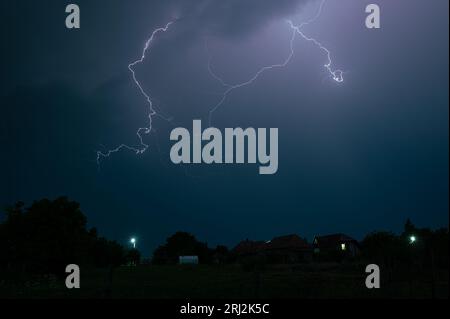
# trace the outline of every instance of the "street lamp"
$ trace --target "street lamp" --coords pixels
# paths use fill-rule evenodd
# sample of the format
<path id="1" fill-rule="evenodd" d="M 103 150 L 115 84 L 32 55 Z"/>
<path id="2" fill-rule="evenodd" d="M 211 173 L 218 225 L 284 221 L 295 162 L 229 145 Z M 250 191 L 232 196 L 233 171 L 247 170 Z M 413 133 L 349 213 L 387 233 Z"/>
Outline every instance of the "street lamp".
<path id="1" fill-rule="evenodd" d="M 409 237 L 410 244 L 414 244 L 417 240 L 416 236 L 412 235 Z"/>
<path id="2" fill-rule="evenodd" d="M 130 243 L 132 244 L 134 249 L 136 249 L 136 240 L 137 242 L 136 237 L 135 239 L 134 237 L 130 239 Z"/>

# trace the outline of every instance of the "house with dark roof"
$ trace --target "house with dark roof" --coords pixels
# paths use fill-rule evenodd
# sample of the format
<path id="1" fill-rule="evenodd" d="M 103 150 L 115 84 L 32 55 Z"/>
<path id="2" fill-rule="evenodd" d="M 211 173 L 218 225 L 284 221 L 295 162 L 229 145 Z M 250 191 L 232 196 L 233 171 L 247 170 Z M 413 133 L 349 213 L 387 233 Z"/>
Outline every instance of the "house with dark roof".
<path id="1" fill-rule="evenodd" d="M 265 242 L 261 241 L 252 241 L 246 240 L 239 243 L 232 251 L 238 258 L 257 255 L 266 257 L 268 262 L 273 263 L 295 263 L 308 261 L 312 261 L 313 251 L 313 247 L 298 235 L 293 234 L 291 235 L 276 237 L 271 240 Z"/>
<path id="2" fill-rule="evenodd" d="M 333 258 L 352 257 L 356 257 L 360 252 L 360 246 L 357 240 L 348 236 L 344 234 L 330 234 L 332 235 L 320 236 L 315 236 L 313 243 L 315 256 L 320 256 Z"/>
<path id="3" fill-rule="evenodd" d="M 291 234 L 291 235 L 276 237 L 269 241 L 264 245 L 264 250 L 266 255 L 270 261 L 277 263 L 294 263 L 312 261 L 313 251 L 312 245 L 308 244 L 306 240 L 295 234 Z"/>
<path id="4" fill-rule="evenodd" d="M 238 257 L 243 257 L 252 255 L 256 255 L 262 252 L 263 251 L 263 247 L 265 243 L 264 241 L 252 241 L 247 239 L 245 240 L 240 242 L 237 246 L 232 249 L 232 253 L 233 253 Z"/>

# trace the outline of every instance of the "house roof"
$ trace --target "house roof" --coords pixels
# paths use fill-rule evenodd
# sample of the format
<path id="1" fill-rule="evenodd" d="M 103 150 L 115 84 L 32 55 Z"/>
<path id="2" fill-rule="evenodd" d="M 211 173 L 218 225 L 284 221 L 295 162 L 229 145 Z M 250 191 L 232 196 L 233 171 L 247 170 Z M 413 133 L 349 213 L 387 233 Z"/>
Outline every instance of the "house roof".
<path id="1" fill-rule="evenodd" d="M 292 235 L 282 236 L 273 238 L 273 239 L 265 244 L 264 248 L 269 250 L 274 249 L 309 249 L 310 245 L 303 239 L 297 235 L 293 234 Z"/>
<path id="2" fill-rule="evenodd" d="M 258 253 L 259 252 L 265 251 L 282 249 L 301 250 L 307 250 L 313 248 L 307 243 L 308 242 L 297 235 L 294 234 L 290 235 L 276 237 L 271 240 L 266 242 L 260 241 L 255 241 L 245 240 L 240 242 L 233 250 L 234 253 L 241 255 Z"/>

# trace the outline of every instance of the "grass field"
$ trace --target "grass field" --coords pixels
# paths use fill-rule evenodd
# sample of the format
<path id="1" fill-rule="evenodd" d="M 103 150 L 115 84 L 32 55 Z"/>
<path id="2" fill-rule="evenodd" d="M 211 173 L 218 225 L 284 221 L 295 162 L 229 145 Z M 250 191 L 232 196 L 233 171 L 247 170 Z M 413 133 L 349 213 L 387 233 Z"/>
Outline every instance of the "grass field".
<path id="1" fill-rule="evenodd" d="M 111 278 L 109 270 L 95 269 L 81 269 L 81 289 L 68 290 L 65 286 L 64 278 L 59 279 L 53 276 L 37 277 L 16 276 L 13 280 L 4 274 L 0 282 L 0 298 L 152 298 L 157 299 L 180 298 L 308 298 L 432 298 L 432 287 L 430 277 L 425 273 L 412 278 L 404 275 L 389 275 L 390 279 L 381 276 L 381 289 L 368 290 L 365 286 L 365 275 L 363 265 L 312 264 L 293 266 L 272 266 L 260 272 L 245 272 L 238 265 L 216 266 L 152 266 L 122 267 L 115 270 Z M 448 298 L 448 271 L 442 271 L 435 282 L 435 296 L 439 298 Z"/>

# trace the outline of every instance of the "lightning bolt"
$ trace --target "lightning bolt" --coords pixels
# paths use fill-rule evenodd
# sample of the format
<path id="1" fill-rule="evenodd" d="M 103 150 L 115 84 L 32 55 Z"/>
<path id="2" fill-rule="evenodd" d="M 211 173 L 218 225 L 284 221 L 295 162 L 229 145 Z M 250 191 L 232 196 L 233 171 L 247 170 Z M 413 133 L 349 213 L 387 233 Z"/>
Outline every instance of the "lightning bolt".
<path id="1" fill-rule="evenodd" d="M 150 94 L 146 92 L 140 83 L 136 76 L 135 67 L 144 62 L 147 52 L 150 48 L 155 38 L 159 33 L 163 33 L 168 31 L 170 27 L 176 21 L 171 21 L 163 27 L 155 29 L 151 35 L 147 40 L 143 49 L 141 57 L 137 60 L 133 62 L 128 65 L 128 70 L 131 72 L 133 80 L 138 89 L 145 99 L 148 105 L 149 112 L 148 115 L 148 127 L 139 128 L 136 133 L 139 141 L 139 146 L 135 147 L 124 144 L 120 145 L 114 149 L 110 150 L 105 153 L 100 151 L 97 152 L 97 164 L 100 164 L 102 158 L 109 158 L 112 154 L 117 153 L 124 149 L 132 151 L 136 153 L 136 155 L 140 155 L 146 152 L 149 147 L 149 145 L 144 142 L 143 135 L 147 135 L 151 133 L 153 125 L 153 117 L 157 114 L 154 108 L 152 98 L 151 100 Z"/>
<path id="2" fill-rule="evenodd" d="M 265 66 L 258 70 L 255 75 L 248 80 L 244 82 L 232 85 L 228 84 L 227 82 L 214 72 L 212 65 L 212 58 L 210 57 L 208 64 L 208 70 L 212 77 L 221 83 L 226 89 L 223 93 L 221 98 L 215 106 L 209 111 L 209 123 L 211 127 L 213 114 L 224 104 L 231 93 L 236 90 L 252 84 L 264 73 L 274 69 L 286 67 L 290 62 L 295 54 L 294 43 L 297 34 L 299 35 L 305 40 L 314 44 L 325 53 L 326 61 L 324 67 L 332 80 L 338 83 L 344 82 L 344 72 L 339 69 L 333 70 L 332 63 L 331 53 L 327 48 L 314 38 L 309 37 L 303 33 L 302 28 L 316 21 L 321 16 L 326 0 L 322 0 L 317 13 L 313 18 L 297 26 L 290 20 L 286 21 L 293 32 L 290 42 L 290 52 L 286 59 L 282 63 Z"/>
<path id="3" fill-rule="evenodd" d="M 305 40 L 313 43 L 323 51 L 325 52 L 327 58 L 327 62 L 324 66 L 328 72 L 330 76 L 335 82 L 340 83 L 344 82 L 344 71 L 339 69 L 333 70 L 332 67 L 332 63 L 331 52 L 324 46 L 320 42 L 313 38 L 307 36 L 300 30 L 304 27 L 314 22 L 321 16 L 326 0 L 322 0 L 317 15 L 308 21 L 304 22 L 298 26 L 295 26 L 291 20 L 287 21 L 290 27 Z"/>
<path id="4" fill-rule="evenodd" d="M 262 67 L 253 77 L 248 80 L 244 82 L 233 85 L 231 85 L 226 82 L 219 76 L 215 73 L 212 67 L 210 58 L 208 65 L 208 70 L 212 77 L 219 81 L 223 86 L 227 88 L 222 95 L 221 99 L 218 102 L 209 112 L 209 124 L 212 125 L 212 119 L 214 112 L 218 110 L 225 102 L 230 94 L 234 91 L 240 88 L 250 85 L 256 81 L 261 75 L 267 71 L 272 70 L 278 68 L 283 68 L 288 65 L 295 53 L 294 50 L 294 41 L 297 33 L 293 31 L 290 43 L 290 53 L 286 59 L 281 63 Z"/>
<path id="5" fill-rule="evenodd" d="M 313 18 L 296 26 L 290 19 L 286 21 L 292 31 L 292 35 L 290 41 L 290 52 L 283 62 L 263 67 L 256 72 L 251 78 L 246 81 L 236 84 L 229 84 L 214 72 L 212 64 L 212 56 L 209 57 L 208 66 L 208 71 L 210 75 L 222 85 L 225 89 L 220 99 L 209 112 L 209 123 L 212 123 L 213 114 L 225 103 L 230 94 L 234 91 L 252 84 L 263 74 L 271 70 L 286 67 L 295 55 L 294 43 L 297 36 L 299 36 L 305 40 L 314 44 L 326 55 L 326 61 L 324 67 L 332 80 L 338 83 L 344 82 L 344 72 L 339 69 L 332 69 L 333 64 L 331 52 L 317 40 L 306 35 L 302 30 L 302 28 L 314 22 L 321 16 L 326 0 L 322 0 L 317 13 Z M 167 32 L 176 21 L 171 21 L 163 27 L 155 29 L 145 44 L 141 57 L 137 60 L 129 64 L 128 68 L 132 75 L 133 81 L 148 105 L 149 112 L 148 115 L 148 126 L 138 129 L 136 133 L 139 141 L 139 146 L 131 146 L 122 144 L 115 148 L 106 152 L 97 151 L 97 163 L 100 164 L 101 160 L 121 151 L 125 149 L 134 152 L 137 156 L 145 153 L 150 146 L 144 142 L 144 135 L 150 135 L 153 125 L 153 117 L 158 115 L 154 107 L 150 94 L 143 88 L 136 75 L 135 67 L 143 63 L 150 48 L 155 38 L 158 34 Z M 208 44 L 206 40 L 206 48 L 209 54 Z"/>

